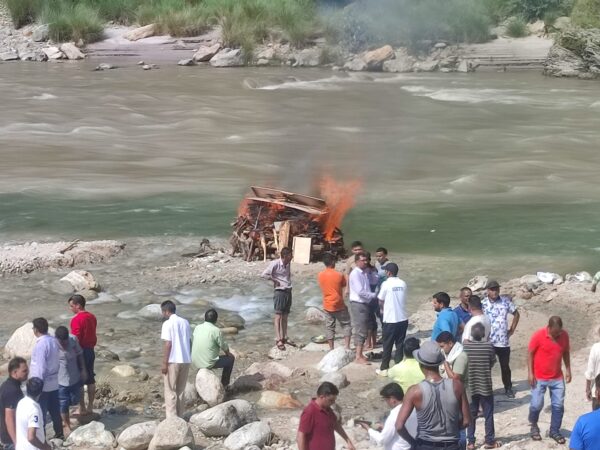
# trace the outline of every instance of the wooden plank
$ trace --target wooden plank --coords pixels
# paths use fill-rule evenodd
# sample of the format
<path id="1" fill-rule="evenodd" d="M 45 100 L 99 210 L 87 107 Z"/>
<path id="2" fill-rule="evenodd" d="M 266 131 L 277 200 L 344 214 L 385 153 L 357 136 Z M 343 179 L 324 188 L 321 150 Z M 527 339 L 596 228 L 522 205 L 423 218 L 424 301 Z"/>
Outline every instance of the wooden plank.
<path id="1" fill-rule="evenodd" d="M 309 264 L 311 259 L 312 239 L 307 237 L 303 237 L 295 236 L 293 239 L 293 261 L 300 264 Z"/>

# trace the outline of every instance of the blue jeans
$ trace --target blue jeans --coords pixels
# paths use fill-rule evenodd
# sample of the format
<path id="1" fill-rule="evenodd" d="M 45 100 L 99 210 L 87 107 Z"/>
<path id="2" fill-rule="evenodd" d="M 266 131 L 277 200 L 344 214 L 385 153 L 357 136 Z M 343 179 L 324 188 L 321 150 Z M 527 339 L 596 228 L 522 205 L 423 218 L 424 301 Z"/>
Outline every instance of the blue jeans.
<path id="1" fill-rule="evenodd" d="M 531 391 L 531 401 L 529 411 L 529 422 L 533 425 L 537 426 L 539 416 L 544 404 L 544 396 L 547 389 L 549 389 L 551 401 L 551 414 L 550 435 L 558 434 L 561 427 L 564 410 L 565 384 L 563 379 L 558 379 L 554 380 L 537 380 L 536 385 Z"/>

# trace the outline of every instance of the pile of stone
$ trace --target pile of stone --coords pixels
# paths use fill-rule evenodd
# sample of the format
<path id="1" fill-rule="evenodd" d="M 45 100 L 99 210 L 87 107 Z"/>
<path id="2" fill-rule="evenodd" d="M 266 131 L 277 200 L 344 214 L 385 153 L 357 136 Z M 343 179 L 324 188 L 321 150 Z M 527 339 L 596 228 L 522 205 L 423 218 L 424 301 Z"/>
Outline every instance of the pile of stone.
<path id="1" fill-rule="evenodd" d="M 576 77 L 582 79 L 594 79 L 600 77 L 600 30 L 596 29 L 581 29 L 571 28 L 565 30 L 558 35 L 555 45 L 551 49 L 545 64 L 544 74 L 557 77 Z"/>

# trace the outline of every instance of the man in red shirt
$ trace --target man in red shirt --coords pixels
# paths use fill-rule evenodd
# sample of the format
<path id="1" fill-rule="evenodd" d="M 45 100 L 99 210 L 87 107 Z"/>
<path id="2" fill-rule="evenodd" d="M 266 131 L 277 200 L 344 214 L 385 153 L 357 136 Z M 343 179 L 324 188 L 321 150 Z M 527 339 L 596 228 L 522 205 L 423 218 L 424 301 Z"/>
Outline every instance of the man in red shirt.
<path id="1" fill-rule="evenodd" d="M 317 397 L 312 400 L 303 411 L 300 420 L 297 436 L 297 444 L 299 450 L 336 450 L 334 430 L 346 441 L 347 450 L 356 450 L 334 413 L 331 407 L 335 402 L 339 392 L 336 386 L 329 382 L 323 382 L 319 387 L 317 391 Z"/>
<path id="2" fill-rule="evenodd" d="M 87 379 L 82 381 L 87 386 L 88 398 L 88 406 L 85 405 L 85 393 L 82 390 L 80 404 L 80 414 L 84 415 L 93 413 L 93 404 L 95 397 L 95 378 L 94 367 L 95 355 L 94 348 L 97 342 L 96 331 L 97 322 L 96 317 L 85 309 L 86 300 L 83 296 L 76 294 L 70 297 L 68 301 L 70 310 L 75 314 L 70 323 L 71 332 L 77 339 L 83 351 L 83 357 L 87 371 Z"/>
<path id="3" fill-rule="evenodd" d="M 537 331 L 533 334 L 528 347 L 528 378 L 532 389 L 529 413 L 529 420 L 531 427 L 531 436 L 533 440 L 542 440 L 538 424 L 538 418 L 543 407 L 545 391 L 549 389 L 551 400 L 551 418 L 549 436 L 560 444 L 564 444 L 566 440 L 560 433 L 560 429 L 564 412 L 565 380 L 568 384 L 571 380 L 569 335 L 563 328 L 562 318 L 553 315 L 549 320 L 548 326 Z M 564 378 L 561 367 L 564 360 L 566 371 Z"/>
<path id="4" fill-rule="evenodd" d="M 335 258 L 331 253 L 326 253 L 323 257 L 323 262 L 326 267 L 326 269 L 318 274 L 318 282 L 323 295 L 323 307 L 326 317 L 326 337 L 330 349 L 334 348 L 335 331 L 336 321 L 338 321 L 342 329 L 344 336 L 345 348 L 350 350 L 351 328 L 351 321 L 349 312 L 343 298 L 343 289 L 346 285 L 346 280 L 343 274 L 335 270 Z"/>

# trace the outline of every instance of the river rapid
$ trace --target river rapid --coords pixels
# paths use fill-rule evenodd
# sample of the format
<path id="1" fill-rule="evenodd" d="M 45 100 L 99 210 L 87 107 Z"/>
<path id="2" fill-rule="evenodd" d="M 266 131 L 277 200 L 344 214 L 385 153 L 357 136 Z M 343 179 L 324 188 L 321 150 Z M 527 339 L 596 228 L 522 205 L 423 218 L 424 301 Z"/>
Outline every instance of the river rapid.
<path id="1" fill-rule="evenodd" d="M 154 364 L 159 325 L 115 316 L 172 297 L 182 303 L 189 317 L 200 317 L 209 302 L 243 316 L 247 329 L 233 339 L 243 348 L 270 347 L 270 287 L 263 283 L 226 283 L 215 286 L 191 280 L 189 286 L 160 286 L 151 274 L 155 267 L 178 263 L 181 253 L 197 247 L 201 238 L 227 238 L 239 201 L 250 185 L 270 185 L 310 194 L 323 173 L 342 181 L 362 180 L 363 187 L 343 225 L 347 242 L 360 238 L 370 249 L 382 245 L 390 249 L 411 289 L 411 310 L 437 290 L 455 291 L 473 275 L 486 274 L 501 280 L 541 270 L 563 273 L 598 269 L 600 198 L 598 194 L 600 90 L 595 82 L 547 78 L 535 73 L 424 74 L 347 74 L 333 71 L 262 68 L 225 69 L 167 66 L 147 72 L 134 65 L 93 73 L 95 62 L 0 65 L 0 243 L 17 243 L 29 240 L 118 239 L 128 244 L 126 253 L 107 264 L 89 268 L 109 292 L 123 301 L 95 305 L 106 341 L 113 341 L 116 351 L 137 346 L 149 357 L 137 361 L 141 366 Z M 0 337 L 3 343 L 17 325 L 34 315 L 46 315 L 56 326 L 70 318 L 64 299 L 48 288 L 63 272 L 2 278 L 0 296 L 8 312 L 0 320 Z M 318 305 L 321 299 L 313 278 L 300 279 L 295 290 L 294 330 L 305 339 L 323 330 L 301 324 L 304 305 Z M 260 263 L 247 269 L 260 272 Z"/>

